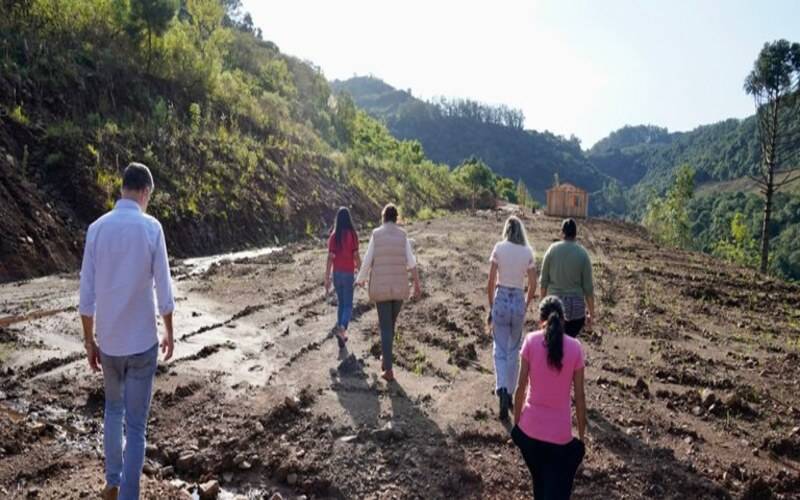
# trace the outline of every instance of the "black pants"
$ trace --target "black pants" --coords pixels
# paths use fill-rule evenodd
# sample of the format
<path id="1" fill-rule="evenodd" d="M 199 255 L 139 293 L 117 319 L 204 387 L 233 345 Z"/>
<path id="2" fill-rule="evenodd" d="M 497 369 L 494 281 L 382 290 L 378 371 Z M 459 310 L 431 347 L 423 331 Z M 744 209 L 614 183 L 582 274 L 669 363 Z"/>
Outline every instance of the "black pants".
<path id="1" fill-rule="evenodd" d="M 515 426 L 512 431 L 512 439 L 520 450 L 533 478 L 533 491 L 535 500 L 568 500 L 571 495 L 575 474 L 585 454 L 585 446 L 581 441 L 575 438 L 570 442 L 564 445 L 559 445 L 542 441 L 528 437 L 519 427 Z"/>
<path id="2" fill-rule="evenodd" d="M 391 370 L 393 362 L 392 352 L 396 321 L 404 301 L 398 300 L 391 301 L 377 302 L 376 306 L 378 317 L 380 330 L 382 354 L 382 370 Z"/>
<path id="3" fill-rule="evenodd" d="M 577 338 L 585 324 L 585 317 L 582 318 L 571 320 L 565 322 L 565 332 L 569 337 Z"/>

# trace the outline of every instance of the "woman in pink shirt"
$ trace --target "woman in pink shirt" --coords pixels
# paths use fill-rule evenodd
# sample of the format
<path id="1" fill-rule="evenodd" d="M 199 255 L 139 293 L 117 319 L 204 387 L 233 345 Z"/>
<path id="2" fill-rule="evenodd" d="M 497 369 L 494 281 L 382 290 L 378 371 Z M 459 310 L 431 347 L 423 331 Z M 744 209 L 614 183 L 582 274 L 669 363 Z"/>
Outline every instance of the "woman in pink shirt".
<path id="1" fill-rule="evenodd" d="M 519 448 L 533 477 L 534 499 L 560 500 L 570 498 L 574 477 L 585 453 L 584 439 L 586 426 L 586 409 L 584 387 L 584 357 L 581 345 L 577 339 L 564 335 L 565 314 L 563 304 L 557 296 L 547 296 L 539 304 L 539 315 L 543 329 L 527 335 L 522 347 L 519 380 L 514 400 L 525 404 L 514 404 L 514 418 L 515 426 L 512 431 L 512 439 Z M 573 438 L 571 420 L 571 389 L 574 385 L 575 401 L 579 439 Z"/>

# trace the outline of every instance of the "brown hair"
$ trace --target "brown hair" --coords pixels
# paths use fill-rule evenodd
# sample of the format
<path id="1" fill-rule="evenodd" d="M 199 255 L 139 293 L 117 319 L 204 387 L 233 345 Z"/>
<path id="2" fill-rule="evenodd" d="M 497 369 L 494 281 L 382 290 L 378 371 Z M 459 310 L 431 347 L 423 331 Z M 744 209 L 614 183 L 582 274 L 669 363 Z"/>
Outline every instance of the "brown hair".
<path id="1" fill-rule="evenodd" d="M 131 162 L 126 168 L 123 173 L 122 186 L 123 189 L 135 191 L 141 191 L 145 189 L 150 189 L 151 191 L 154 187 L 154 183 L 152 175 L 148 167 L 141 163 L 135 162 Z"/>
<path id="2" fill-rule="evenodd" d="M 577 234 L 577 224 L 573 218 L 563 219 L 561 229 L 562 227 L 562 232 L 565 238 L 571 240 L 575 239 Z"/>
<path id="3" fill-rule="evenodd" d="M 382 213 L 382 219 L 383 223 L 391 222 L 396 224 L 398 217 L 398 209 L 394 204 L 390 203 L 383 208 Z"/>

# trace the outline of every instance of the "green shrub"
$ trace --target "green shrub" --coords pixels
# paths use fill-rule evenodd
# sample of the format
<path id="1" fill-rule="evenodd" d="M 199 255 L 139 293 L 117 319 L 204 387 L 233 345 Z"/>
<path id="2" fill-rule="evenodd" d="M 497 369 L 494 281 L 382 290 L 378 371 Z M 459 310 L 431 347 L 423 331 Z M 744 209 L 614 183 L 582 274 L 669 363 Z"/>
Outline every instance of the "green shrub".
<path id="1" fill-rule="evenodd" d="M 9 116 L 10 119 L 21 125 L 28 125 L 29 119 L 25 114 L 21 104 L 16 106 L 10 111 Z"/>
<path id="2" fill-rule="evenodd" d="M 446 216 L 448 212 L 446 210 L 438 209 L 432 209 L 429 207 L 423 207 L 416 213 L 414 218 L 420 221 L 424 221 L 442 217 Z"/>

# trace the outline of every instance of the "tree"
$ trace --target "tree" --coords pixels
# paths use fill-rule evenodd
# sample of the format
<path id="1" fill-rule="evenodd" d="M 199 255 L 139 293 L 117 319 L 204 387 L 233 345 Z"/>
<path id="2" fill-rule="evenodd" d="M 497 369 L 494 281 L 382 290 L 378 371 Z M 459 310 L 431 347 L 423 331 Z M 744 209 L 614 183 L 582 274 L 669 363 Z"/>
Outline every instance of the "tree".
<path id="1" fill-rule="evenodd" d="M 758 250 L 756 241 L 752 237 L 742 212 L 736 212 L 731 220 L 730 227 L 730 239 L 718 241 L 713 248 L 713 253 L 728 260 L 737 264 L 749 267 L 755 267 L 758 262 Z"/>
<path id="2" fill-rule="evenodd" d="M 516 192 L 517 202 L 520 206 L 528 208 L 534 210 L 538 208 L 539 204 L 535 198 L 531 195 L 526 185 L 520 178 L 516 185 Z"/>
<path id="3" fill-rule="evenodd" d="M 786 228 L 775 240 L 775 251 L 771 259 L 771 266 L 774 272 L 787 279 L 791 279 L 796 281 L 800 281 L 800 224 L 795 224 Z"/>
<path id="4" fill-rule="evenodd" d="M 221 26 L 226 15 L 225 9 L 219 0 L 184 0 L 187 12 L 191 23 L 195 28 L 199 37 L 201 51 L 205 52 L 205 47 L 207 42 L 218 28 Z"/>
<path id="5" fill-rule="evenodd" d="M 687 247 L 691 241 L 691 228 L 689 222 L 689 203 L 693 197 L 695 172 L 689 165 L 683 165 L 678 169 L 676 177 L 672 185 L 663 198 L 654 196 L 649 203 L 642 223 L 661 243 L 682 247 Z"/>
<path id="6" fill-rule="evenodd" d="M 472 204 L 472 208 L 476 208 L 476 201 L 481 194 L 488 194 L 495 197 L 496 191 L 496 177 L 490 168 L 481 160 L 473 156 L 468 159 L 456 168 L 453 172 L 456 177 L 471 191 Z"/>
<path id="7" fill-rule="evenodd" d="M 754 98 L 756 108 L 757 130 L 761 156 L 761 163 L 756 175 L 750 176 L 758 184 L 765 200 L 761 233 L 760 272 L 767 273 L 769 256 L 770 225 L 773 207 L 773 199 L 776 192 L 791 181 L 800 177 L 800 165 L 784 166 L 780 161 L 800 149 L 800 127 L 796 124 L 800 116 L 800 100 L 797 93 L 800 89 L 800 43 L 790 43 L 784 39 L 765 44 L 754 64 L 754 68 L 745 80 L 744 90 Z"/>
<path id="8" fill-rule="evenodd" d="M 522 179 L 518 179 L 517 185 L 516 186 L 517 194 L 516 194 L 518 202 L 522 207 L 527 206 L 530 196 L 527 187 Z"/>
<path id="9" fill-rule="evenodd" d="M 146 30 L 147 48 L 147 58 L 146 69 L 149 73 L 152 58 L 153 48 L 153 36 L 160 36 L 165 33 L 176 14 L 179 6 L 179 0 L 130 0 L 130 19 L 129 30 L 137 35 Z"/>
<path id="10" fill-rule="evenodd" d="M 511 203 L 518 203 L 517 192 L 515 183 L 511 179 L 507 178 L 500 178 L 496 184 L 496 189 L 499 197 Z"/>

